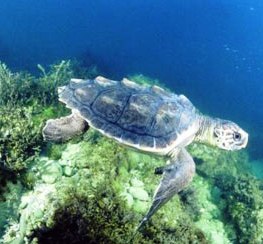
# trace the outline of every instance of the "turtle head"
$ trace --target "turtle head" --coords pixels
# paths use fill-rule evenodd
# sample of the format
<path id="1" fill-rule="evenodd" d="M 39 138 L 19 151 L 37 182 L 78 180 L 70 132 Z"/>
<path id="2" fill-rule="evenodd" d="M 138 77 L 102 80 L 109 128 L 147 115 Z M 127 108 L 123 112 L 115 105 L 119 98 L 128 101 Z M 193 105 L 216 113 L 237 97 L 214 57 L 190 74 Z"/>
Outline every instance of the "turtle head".
<path id="1" fill-rule="evenodd" d="M 215 119 L 215 123 L 211 123 L 215 125 L 213 126 L 212 127 L 212 132 L 211 139 L 212 143 L 220 148 L 233 151 L 234 150 L 238 150 L 246 147 L 248 140 L 248 133 L 247 133 L 243 130 L 236 124 L 230 121 L 218 119 Z"/>

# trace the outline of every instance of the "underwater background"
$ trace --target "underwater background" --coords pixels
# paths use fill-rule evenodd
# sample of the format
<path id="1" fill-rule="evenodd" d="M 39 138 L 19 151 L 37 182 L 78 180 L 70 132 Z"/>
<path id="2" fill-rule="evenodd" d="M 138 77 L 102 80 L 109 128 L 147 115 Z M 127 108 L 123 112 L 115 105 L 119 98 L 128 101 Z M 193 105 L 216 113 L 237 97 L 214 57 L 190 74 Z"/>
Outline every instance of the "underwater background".
<path id="1" fill-rule="evenodd" d="M 195 145 L 189 148 L 197 164 L 197 173 L 190 191 L 182 194 L 164 207 L 142 235 L 135 237 L 134 243 L 263 243 L 263 152 L 262 148 L 263 132 L 263 2 L 259 0 L 237 0 L 167 1 L 71 0 L 1 0 L 0 7 L 0 163 L 1 167 L 0 180 L 0 234 L 4 243 L 18 242 L 61 243 L 67 239 L 74 243 L 127 243 L 134 228 L 149 206 L 155 188 L 159 180 L 153 173 L 154 168 L 163 164 L 160 160 L 125 150 L 93 132 L 66 144 L 53 145 L 43 142 L 41 131 L 45 120 L 69 113 L 57 101 L 56 86 L 68 83 L 70 78 L 93 78 L 98 75 L 117 80 L 128 77 L 138 82 L 162 85 L 178 94 L 185 94 L 202 113 L 234 121 L 250 134 L 247 149 L 241 152 L 225 153 L 218 150 Z M 63 239 L 54 240 L 55 233 L 71 233 Z M 100 235 L 93 234 L 104 229 Z M 105 182 L 105 177 L 114 180 Z M 172 219 L 173 214 L 177 215 L 176 220 Z M 160 217 L 164 222 L 157 223 Z M 111 216 L 112 211 L 118 214 Z"/>

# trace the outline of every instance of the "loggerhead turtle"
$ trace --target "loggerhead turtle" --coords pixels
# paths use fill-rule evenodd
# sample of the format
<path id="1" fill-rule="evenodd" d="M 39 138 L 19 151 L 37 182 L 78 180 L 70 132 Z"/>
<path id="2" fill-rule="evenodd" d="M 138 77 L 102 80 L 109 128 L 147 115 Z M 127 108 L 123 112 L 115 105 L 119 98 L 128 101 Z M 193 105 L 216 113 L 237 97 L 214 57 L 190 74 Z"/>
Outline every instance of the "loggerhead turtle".
<path id="1" fill-rule="evenodd" d="M 193 159 L 187 151 L 185 147 L 194 141 L 218 147 L 227 150 L 238 150 L 246 147 L 248 140 L 248 134 L 237 125 L 230 121 L 218 119 L 214 119 L 200 114 L 188 99 L 183 95 L 177 95 L 169 92 L 157 86 L 147 87 L 139 85 L 134 82 L 127 79 L 120 81 L 114 81 L 100 76 L 93 80 L 71 79 L 69 85 L 58 88 L 59 100 L 72 110 L 72 114 L 66 117 L 48 120 L 43 130 L 44 139 L 50 141 L 65 141 L 87 130 L 89 126 L 93 127 L 104 135 L 128 147 L 148 153 L 152 154 L 161 155 L 168 157 L 167 165 L 156 169 L 156 174 L 163 174 L 161 181 L 154 195 L 152 203 L 149 210 L 141 222 L 139 228 L 163 205 L 173 196 L 187 186 L 192 179 L 195 171 L 195 165 Z"/>

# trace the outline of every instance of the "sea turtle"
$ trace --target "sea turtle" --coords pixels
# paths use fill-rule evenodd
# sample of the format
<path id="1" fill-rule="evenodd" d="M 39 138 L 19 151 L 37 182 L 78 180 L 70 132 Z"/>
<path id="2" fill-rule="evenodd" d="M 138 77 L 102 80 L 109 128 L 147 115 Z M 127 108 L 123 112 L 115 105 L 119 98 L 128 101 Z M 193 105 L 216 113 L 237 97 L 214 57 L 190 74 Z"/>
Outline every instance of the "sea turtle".
<path id="1" fill-rule="evenodd" d="M 187 186 L 192 179 L 195 171 L 195 165 L 193 159 L 187 151 L 185 147 L 194 141 L 203 143 L 221 148 L 227 150 L 238 150 L 246 147 L 248 140 L 248 134 L 237 125 L 230 121 L 218 119 L 214 119 L 200 114 L 189 100 L 183 95 L 177 95 L 167 91 L 157 86 L 146 87 L 138 84 L 125 78 L 121 81 L 115 81 L 99 76 L 93 80 L 71 79 L 69 85 L 58 88 L 59 100 L 72 110 L 72 114 L 66 117 L 48 120 L 43 130 L 44 139 L 50 141 L 64 141 L 87 130 L 89 126 L 97 130 L 106 136 L 113 139 L 121 144 L 140 151 L 152 154 L 161 155 L 168 157 L 167 165 L 156 169 L 156 173 L 163 174 L 161 181 L 154 195 L 152 203 L 149 210 L 143 219 L 139 226 L 141 226 L 164 204 L 173 196 Z"/>

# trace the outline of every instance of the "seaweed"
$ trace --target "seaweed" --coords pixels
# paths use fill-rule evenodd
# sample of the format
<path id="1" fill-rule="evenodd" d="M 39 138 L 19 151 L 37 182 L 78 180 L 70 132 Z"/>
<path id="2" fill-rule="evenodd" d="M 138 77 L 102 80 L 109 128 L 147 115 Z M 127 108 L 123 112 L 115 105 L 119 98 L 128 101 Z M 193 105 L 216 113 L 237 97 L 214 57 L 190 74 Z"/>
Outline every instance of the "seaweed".
<path id="1" fill-rule="evenodd" d="M 0 112 L 0 167 L 10 170 L 16 171 L 20 171 L 26 168 L 28 163 L 33 160 L 36 155 L 40 152 L 40 147 L 42 142 L 41 133 L 41 129 L 39 124 L 34 124 L 32 120 L 32 111 L 30 111 L 26 108 L 22 107 L 12 107 L 9 106 L 5 107 L 0 107 Z"/>
<path id="2" fill-rule="evenodd" d="M 33 95 L 32 89 L 34 91 L 36 86 L 37 88 L 37 84 L 31 75 L 27 73 L 23 72 L 17 72 L 15 73 L 11 72 L 5 64 L 0 62 L 0 105 L 3 106 L 9 104 L 13 105 L 16 104 L 23 104 L 28 101 L 30 100 Z"/>
<path id="3" fill-rule="evenodd" d="M 217 194 L 213 196 L 212 200 L 218 205 L 219 209 L 222 214 L 221 218 L 227 228 L 229 239 L 235 243 L 263 243 L 263 210 L 263 192 L 262 181 L 255 179 L 252 173 L 247 152 L 240 152 L 230 153 L 217 149 L 209 149 L 208 147 L 201 145 L 192 145 L 190 148 L 192 154 L 201 159 L 202 163 L 197 165 L 197 172 L 205 178 L 207 182 L 211 182 L 211 185 L 216 186 L 213 190 L 217 189 Z"/>
<path id="4" fill-rule="evenodd" d="M 145 75 L 141 74 L 132 74 L 134 75 L 130 75 L 129 74 L 128 79 L 133 81 L 141 85 L 148 86 L 155 86 L 153 85 L 159 86 L 166 89 L 167 90 L 169 90 L 169 88 L 165 86 L 165 84 L 161 82 L 157 79 L 154 79 Z"/>
<path id="5" fill-rule="evenodd" d="M 78 66 L 77 62 L 61 60 L 61 62 L 51 65 L 47 72 L 41 65 L 38 65 L 41 75 L 37 77 L 25 72 L 11 72 L 5 64 L 0 63 L 0 152 L 0 167 L 10 170 L 19 171 L 26 169 L 31 162 L 39 153 L 44 144 L 42 140 L 41 130 L 46 120 L 52 118 L 66 114 L 68 111 L 65 107 L 58 103 L 57 94 L 57 87 L 67 83 L 74 76 L 78 73 L 87 78 L 95 75 L 96 70 L 94 67 L 85 69 Z"/>
<path id="6" fill-rule="evenodd" d="M 61 243 L 65 242 L 76 243 L 127 243 L 127 239 L 131 235 L 132 227 L 132 220 L 134 217 L 131 213 L 125 212 L 123 206 L 124 203 L 115 195 L 114 195 L 109 182 L 104 182 L 97 186 L 92 198 L 90 195 L 68 188 L 63 199 L 59 204 L 58 208 L 54 216 L 54 226 L 51 228 L 43 228 L 35 230 L 30 239 L 37 237 L 39 243 Z"/>
<path id="7" fill-rule="evenodd" d="M 153 160 L 150 156 L 141 154 L 125 149 L 111 140 L 99 136 L 96 132 L 91 130 L 85 137 L 83 141 L 76 144 L 67 143 L 65 148 L 59 147 L 55 150 L 63 150 L 60 158 L 55 161 L 42 156 L 35 160 L 34 165 L 27 172 L 28 178 L 32 177 L 32 173 L 36 172 L 32 190 L 23 196 L 19 209 L 20 218 L 18 223 L 10 226 L 5 233 L 4 243 L 22 238 L 28 242 L 49 243 L 62 243 L 66 241 L 74 243 L 168 243 L 175 241 L 182 243 L 207 243 L 204 233 L 195 226 L 190 215 L 186 212 L 178 197 L 175 198 L 156 214 L 143 231 L 134 235 L 137 226 L 150 203 L 149 195 L 153 193 L 159 178 L 153 175 L 154 167 L 163 162 L 157 159 Z M 53 170 L 54 167 L 62 168 L 62 176 L 60 171 Z M 17 225 L 21 226 L 14 235 L 14 229 Z M 130 206 L 126 195 L 130 194 Z M 68 173 L 67 168 L 71 168 L 71 174 Z"/>
<path id="8" fill-rule="evenodd" d="M 20 182 L 14 182 L 10 181 L 4 186 L 2 186 L 2 192 L 0 195 L 0 210 L 1 208 L 0 215 L 0 236 L 3 236 L 5 229 L 6 228 L 19 217 L 18 216 L 17 210 L 20 202 L 20 199 L 23 193 L 23 188 Z"/>
<path id="9" fill-rule="evenodd" d="M 70 112 L 57 102 L 57 87 L 66 84 L 71 77 L 92 78 L 97 74 L 96 68 L 86 69 L 81 68 L 73 61 L 62 61 L 46 69 L 38 64 L 41 73 L 38 78 L 27 73 L 12 73 L 4 64 L 0 63 L 0 141 L 1 191 L 0 207 L 2 226 L 8 226 L 2 241 L 6 242 L 25 240 L 29 242 L 50 243 L 124 243 L 221 243 L 261 243 L 263 239 L 263 210 L 262 183 L 251 176 L 246 152 L 239 153 L 226 153 L 221 150 L 196 144 L 190 145 L 189 150 L 197 163 L 197 173 L 189 189 L 176 196 L 157 212 L 141 232 L 134 235 L 136 227 L 149 206 L 160 177 L 153 174 L 155 168 L 165 164 L 164 159 L 146 155 L 123 148 L 113 141 L 102 136 L 91 128 L 86 134 L 75 138 L 66 144 L 51 144 L 43 142 L 41 132 L 44 123 L 47 119 L 62 116 Z M 140 84 L 161 85 L 159 81 L 141 75 L 130 77 Z M 9 182 L 14 181 L 13 172 L 22 175 L 18 180 L 23 182 L 27 193 L 22 194 L 20 183 L 11 191 L 16 184 Z M 15 199 L 14 207 L 10 207 L 9 199 Z M 10 221 L 6 219 L 8 214 L 12 215 Z"/>
<path id="10" fill-rule="evenodd" d="M 215 181 L 216 185 L 221 189 L 222 193 L 222 198 L 226 200 L 225 214 L 226 220 L 231 222 L 234 226 L 236 232 L 235 241 L 238 243 L 263 243 L 263 230 L 262 232 L 263 224 L 263 199 L 262 182 L 254 178 L 250 175 L 241 174 L 241 175 L 237 177 L 233 177 L 232 175 L 218 175 Z"/>
<path id="11" fill-rule="evenodd" d="M 68 83 L 71 78 L 75 77 L 90 78 L 94 78 L 97 74 L 97 70 L 95 66 L 84 68 L 79 65 L 77 61 L 63 60 L 61 62 L 51 65 L 47 71 L 42 65 L 38 64 L 38 68 L 40 72 L 40 76 L 36 77 L 26 72 L 11 72 L 5 64 L 0 62 L 0 105 L 4 105 L 8 104 L 15 105 L 31 105 L 37 103 L 46 106 L 52 104 L 58 104 L 57 95 L 57 88 Z"/>

